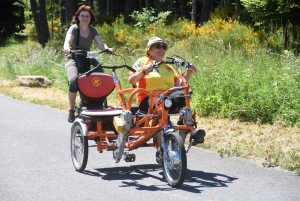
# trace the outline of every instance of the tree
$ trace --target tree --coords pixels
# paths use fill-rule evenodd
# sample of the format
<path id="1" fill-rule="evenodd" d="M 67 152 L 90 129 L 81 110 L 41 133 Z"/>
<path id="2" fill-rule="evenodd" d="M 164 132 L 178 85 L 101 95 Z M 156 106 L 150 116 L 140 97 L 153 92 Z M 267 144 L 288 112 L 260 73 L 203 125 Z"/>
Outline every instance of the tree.
<path id="1" fill-rule="evenodd" d="M 67 23 L 66 9 L 65 6 L 65 0 L 61 0 L 60 3 L 61 10 L 60 13 L 60 20 L 61 24 L 66 25 Z"/>
<path id="2" fill-rule="evenodd" d="M 287 49 L 290 41 L 288 31 L 290 27 L 291 34 L 296 42 L 296 48 L 299 48 L 299 31 L 300 21 L 299 23 L 300 15 L 300 0 L 241 0 L 245 8 L 250 14 L 254 22 L 254 25 L 261 28 L 261 29 L 265 29 L 269 28 L 275 24 L 279 27 L 282 27 L 283 31 L 284 44 L 284 48 Z"/>
<path id="3" fill-rule="evenodd" d="M 45 0 L 39 0 L 39 6 L 36 1 L 37 0 L 30 0 L 31 7 L 32 13 L 34 20 L 37 34 L 38 42 L 44 47 L 48 41 L 50 37 L 50 33 L 49 32 L 47 19 L 46 12 L 46 7 Z"/>
<path id="4" fill-rule="evenodd" d="M 124 23 L 125 23 L 129 24 L 133 22 L 133 20 L 131 16 L 130 15 L 132 14 L 133 10 L 133 5 L 135 1 L 136 0 L 126 0 L 125 10 L 124 17 Z"/>
<path id="5" fill-rule="evenodd" d="M 210 17 L 211 9 L 213 4 L 213 0 L 203 0 L 202 11 L 201 10 L 201 15 L 199 23 L 202 24 L 208 21 L 209 17 Z"/>
<path id="6" fill-rule="evenodd" d="M 197 16 L 197 0 L 192 0 L 192 10 L 191 21 L 195 22 L 196 24 L 197 18 L 196 20 Z"/>
<path id="7" fill-rule="evenodd" d="M 1 41 L 5 42 L 3 40 L 14 35 L 14 33 L 21 31 L 24 27 L 25 18 L 24 15 L 24 4 L 22 1 L 14 0 L 6 1 L 8 0 L 1 0 L 0 17 L 1 18 L 0 25 L 0 35 Z"/>
<path id="8" fill-rule="evenodd" d="M 64 0 L 65 2 L 65 10 L 66 20 L 66 24 L 70 24 L 72 20 L 73 16 L 74 16 L 77 9 L 77 0 Z"/>

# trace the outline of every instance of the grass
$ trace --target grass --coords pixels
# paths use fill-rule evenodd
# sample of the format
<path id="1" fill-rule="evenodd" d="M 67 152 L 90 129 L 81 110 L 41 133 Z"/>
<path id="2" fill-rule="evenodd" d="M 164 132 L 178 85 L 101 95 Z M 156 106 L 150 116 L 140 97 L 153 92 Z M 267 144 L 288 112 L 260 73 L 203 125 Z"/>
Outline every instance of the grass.
<path id="1" fill-rule="evenodd" d="M 205 129 L 207 133 L 206 142 L 200 147 L 218 152 L 222 157 L 235 156 L 260 160 L 265 167 L 280 167 L 300 174 L 300 84 L 300 58 L 287 51 L 275 54 L 257 44 L 258 39 L 256 34 L 248 28 L 236 23 L 231 22 L 217 21 L 198 28 L 181 20 L 176 26 L 171 25 L 166 28 L 158 27 L 160 31 L 160 36 L 165 38 L 170 44 L 168 56 L 179 55 L 197 66 L 198 72 L 192 78 L 190 83 L 193 87 L 192 108 L 198 113 L 198 127 Z M 35 43 L 28 42 L 23 44 L 14 44 L 0 49 L 0 70 L 1 74 L 0 93 L 18 99 L 67 111 L 67 80 L 64 65 L 64 59 L 62 54 L 50 46 L 43 49 Z M 139 36 L 140 32 L 122 24 L 117 26 L 99 28 L 103 34 L 103 38 L 107 41 L 109 37 L 114 36 L 113 44 L 117 46 L 116 53 L 124 57 L 113 57 L 109 55 L 101 55 L 99 62 L 117 65 L 126 63 L 131 66 L 136 59 L 144 54 L 147 40 L 151 35 L 156 34 L 157 29 L 149 26 L 143 36 Z M 14 82 L 16 75 L 44 75 L 54 83 L 51 88 L 26 88 L 18 86 Z M 118 74 L 123 88 L 131 87 L 127 82 L 128 72 L 120 70 Z M 109 97 L 110 104 L 117 105 L 117 95 L 113 93 Z M 132 38 L 138 38 L 138 44 Z M 132 34 L 128 39 L 127 34 Z M 236 39 L 233 35 L 239 35 Z M 217 30 L 213 29 L 214 25 Z M 118 46 L 121 42 L 122 46 Z"/>

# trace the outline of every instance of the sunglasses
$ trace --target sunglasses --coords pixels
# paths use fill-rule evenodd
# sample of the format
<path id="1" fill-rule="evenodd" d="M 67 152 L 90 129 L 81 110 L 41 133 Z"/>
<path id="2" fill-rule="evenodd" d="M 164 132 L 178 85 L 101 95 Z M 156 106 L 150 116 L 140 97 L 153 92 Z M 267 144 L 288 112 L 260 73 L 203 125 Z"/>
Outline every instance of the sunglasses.
<path id="1" fill-rule="evenodd" d="M 152 45 L 157 49 L 161 49 L 161 47 L 164 51 L 165 50 L 169 47 L 165 44 L 162 44 L 162 45 L 158 43 L 159 44 Z"/>

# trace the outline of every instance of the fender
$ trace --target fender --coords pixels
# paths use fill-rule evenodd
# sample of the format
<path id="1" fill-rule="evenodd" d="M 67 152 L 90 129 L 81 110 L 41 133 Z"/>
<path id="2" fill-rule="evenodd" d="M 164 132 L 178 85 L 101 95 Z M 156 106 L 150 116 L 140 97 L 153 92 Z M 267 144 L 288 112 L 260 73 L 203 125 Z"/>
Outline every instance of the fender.
<path id="1" fill-rule="evenodd" d="M 83 121 L 82 119 L 76 118 L 72 125 L 71 130 L 72 130 L 75 124 L 78 123 L 79 123 L 83 131 L 83 136 L 87 136 L 88 132 L 88 129 L 86 125 Z"/>

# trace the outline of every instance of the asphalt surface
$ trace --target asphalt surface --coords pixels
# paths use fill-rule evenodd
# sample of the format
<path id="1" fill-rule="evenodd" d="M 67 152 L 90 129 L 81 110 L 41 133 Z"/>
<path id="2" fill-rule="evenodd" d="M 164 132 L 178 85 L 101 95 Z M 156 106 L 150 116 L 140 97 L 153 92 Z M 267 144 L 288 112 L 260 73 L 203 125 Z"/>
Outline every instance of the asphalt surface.
<path id="1" fill-rule="evenodd" d="M 10 201 L 29 200 L 61 200 L 65 201 L 90 200 L 120 200 L 124 201 L 143 200 L 151 201 L 164 200 L 250 200 L 295 201 L 300 200 L 300 177 L 291 172 L 272 168 L 264 168 L 259 163 L 249 160 L 232 157 L 228 158 L 222 158 L 216 153 L 193 147 L 187 155 L 188 161 L 188 168 L 185 181 L 180 189 L 171 188 L 163 178 L 162 166 L 155 163 L 155 148 L 140 148 L 130 153 L 136 153 L 136 162 L 128 163 L 122 160 L 115 164 L 111 152 L 98 153 L 95 147 L 89 148 L 89 157 L 86 169 L 83 173 L 79 173 L 74 170 L 70 155 L 70 132 L 71 124 L 67 122 L 67 113 L 44 107 L 16 100 L 0 95 L 0 200 Z"/>

